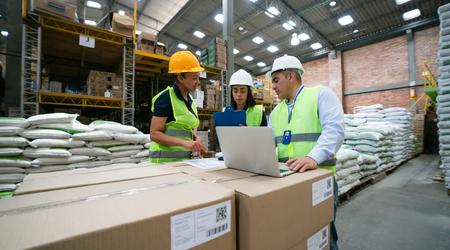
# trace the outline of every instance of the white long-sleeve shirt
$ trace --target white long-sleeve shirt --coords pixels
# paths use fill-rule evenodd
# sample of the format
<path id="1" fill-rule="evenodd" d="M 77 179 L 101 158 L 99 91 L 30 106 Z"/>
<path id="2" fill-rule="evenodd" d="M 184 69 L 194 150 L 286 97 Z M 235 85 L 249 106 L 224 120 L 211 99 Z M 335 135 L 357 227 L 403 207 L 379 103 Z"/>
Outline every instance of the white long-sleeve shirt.
<path id="1" fill-rule="evenodd" d="M 328 160 L 332 159 L 343 143 L 345 127 L 344 126 L 344 115 L 342 105 L 338 98 L 330 88 L 320 85 L 318 95 L 318 113 L 320 122 L 322 127 L 322 131 L 316 145 L 307 156 L 315 160 L 318 165 Z M 271 112 L 267 126 L 272 127 L 272 114 Z M 288 105 L 293 108 L 294 103 Z M 299 90 L 304 87 L 302 86 Z"/>

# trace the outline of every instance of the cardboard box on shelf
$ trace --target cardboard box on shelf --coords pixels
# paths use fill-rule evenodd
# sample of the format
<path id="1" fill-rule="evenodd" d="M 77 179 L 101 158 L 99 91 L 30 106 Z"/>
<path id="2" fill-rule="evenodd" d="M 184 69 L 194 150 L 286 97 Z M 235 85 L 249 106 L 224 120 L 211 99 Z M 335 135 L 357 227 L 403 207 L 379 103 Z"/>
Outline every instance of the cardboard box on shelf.
<path id="1" fill-rule="evenodd" d="M 127 14 L 123 15 L 119 15 L 118 13 L 113 13 L 112 22 L 111 21 L 112 31 L 123 35 L 124 35 L 128 37 L 132 37 L 133 36 L 133 32 L 134 24 L 133 17 Z"/>
<path id="2" fill-rule="evenodd" d="M 0 214 L 9 216 L 0 216 L 1 241 L 3 249 L 27 249 L 31 248 L 50 249 L 175 249 L 236 249 L 236 218 L 234 192 L 218 185 L 200 181 L 188 175 L 179 173 L 164 176 L 96 185 L 14 197 L 8 200 L 0 200 Z"/>
<path id="3" fill-rule="evenodd" d="M 106 72 L 91 70 L 89 73 L 87 80 L 87 94 L 91 96 L 104 96 L 104 92 L 108 89 L 108 86 L 115 86 L 117 85 L 116 81 L 116 74 L 111 72 Z"/>
<path id="4" fill-rule="evenodd" d="M 166 49 L 165 46 L 162 46 L 157 44 L 155 48 L 155 54 L 164 55 Z"/>
<path id="5" fill-rule="evenodd" d="M 288 249 L 302 243 L 333 220 L 333 176 L 330 171 L 319 169 L 317 170 L 294 174 L 281 178 L 262 176 L 255 176 L 227 181 L 214 181 L 220 185 L 227 187 L 236 191 L 236 200 L 238 205 L 238 249 Z M 219 176 L 220 170 L 213 173 Z"/>
<path id="6" fill-rule="evenodd" d="M 75 20 L 77 7 L 74 5 L 67 3 L 67 1 L 63 0 L 33 0 L 33 10 L 38 13 L 42 13 L 72 21 Z"/>
<path id="7" fill-rule="evenodd" d="M 117 76 L 113 82 L 112 83 L 111 88 L 112 98 L 122 98 L 123 96 L 123 83 L 122 85 L 123 80 L 122 76 Z"/>
<path id="8" fill-rule="evenodd" d="M 62 82 L 56 81 L 50 81 L 49 84 L 49 91 L 51 92 L 58 93 L 62 93 Z"/>

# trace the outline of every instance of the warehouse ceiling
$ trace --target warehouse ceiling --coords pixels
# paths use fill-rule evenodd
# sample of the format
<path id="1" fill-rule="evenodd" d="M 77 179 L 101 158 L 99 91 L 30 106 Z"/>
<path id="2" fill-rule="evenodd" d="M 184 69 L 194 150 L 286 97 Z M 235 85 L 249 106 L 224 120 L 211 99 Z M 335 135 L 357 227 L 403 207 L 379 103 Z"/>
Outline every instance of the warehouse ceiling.
<path id="1" fill-rule="evenodd" d="M 234 47 L 239 51 L 235 56 L 235 68 L 244 68 L 255 74 L 261 74 L 268 70 L 270 65 L 276 57 L 286 54 L 296 55 L 303 61 L 311 60 L 326 55 L 332 50 L 344 50 L 357 47 L 404 33 L 408 29 L 418 29 L 437 24 L 437 8 L 449 1 L 442 0 L 322 0 L 234 0 Z M 155 33 L 159 32 L 158 39 L 166 45 L 170 54 L 179 49 L 177 44 L 184 43 L 193 52 L 207 47 L 208 42 L 216 36 L 222 37 L 222 24 L 215 20 L 222 11 L 222 0 L 139 0 L 138 5 L 138 30 Z M 86 19 L 93 18 L 101 24 L 102 18 L 110 11 L 124 10 L 131 11 L 133 6 L 133 0 L 95 0 L 103 5 L 101 9 L 84 8 L 87 10 L 81 13 Z M 206 34 L 202 39 L 193 35 L 196 30 Z M 72 0 L 82 7 L 88 1 L 78 0 Z M 252 40 L 258 36 L 264 41 L 258 45 Z M 250 56 L 254 59 L 250 61 L 245 60 L 244 56 Z M 269 51 L 269 47 L 274 50 Z"/>

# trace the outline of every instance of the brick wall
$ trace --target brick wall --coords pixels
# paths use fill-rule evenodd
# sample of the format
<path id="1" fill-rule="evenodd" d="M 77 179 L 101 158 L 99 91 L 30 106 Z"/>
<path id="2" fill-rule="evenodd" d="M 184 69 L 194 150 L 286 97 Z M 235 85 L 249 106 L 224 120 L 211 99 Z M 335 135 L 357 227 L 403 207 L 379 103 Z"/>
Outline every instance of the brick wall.
<path id="1" fill-rule="evenodd" d="M 371 86 L 381 86 L 390 83 L 398 83 L 408 81 L 408 66 L 407 43 L 406 36 L 402 36 L 348 51 L 343 52 L 344 90 L 351 90 L 363 88 Z"/>
<path id="2" fill-rule="evenodd" d="M 423 80 L 422 71 L 423 73 L 423 62 L 432 62 L 436 63 L 437 59 L 439 34 L 439 27 L 437 26 L 431 28 L 419 31 L 414 33 L 416 58 L 416 80 Z M 431 65 L 432 70 L 437 78 L 437 65 Z"/>
<path id="3" fill-rule="evenodd" d="M 328 57 L 325 57 L 320 59 L 304 63 L 303 66 L 305 70 L 305 72 L 302 79 L 305 86 L 309 86 L 322 85 L 328 86 L 329 82 L 328 71 L 329 71 L 328 64 Z"/>
<path id="4" fill-rule="evenodd" d="M 340 53 L 337 53 L 338 59 L 333 59 L 326 57 L 304 63 L 305 73 L 303 79 L 305 85 L 312 86 L 320 84 L 331 87 L 338 96 L 342 99 L 342 93 L 347 90 L 353 90 L 362 89 L 373 86 L 382 86 L 388 84 L 404 83 L 409 81 L 408 72 L 408 55 L 407 40 L 406 35 L 407 34 L 373 44 Z M 354 106 L 375 104 L 380 103 L 388 107 L 398 106 L 407 108 L 411 105 L 409 97 L 410 93 L 409 88 L 375 92 L 353 95 L 343 97 L 344 111 L 350 113 Z M 423 62 L 427 61 L 436 62 L 438 47 L 439 27 L 435 26 L 427 29 L 418 31 L 414 33 L 416 56 L 416 81 L 423 81 L 422 70 L 423 72 Z M 423 87 L 416 87 L 416 100 L 423 94 Z M 424 97 L 417 105 L 418 110 L 422 109 L 425 99 Z M 432 70 L 437 72 L 436 65 L 432 66 Z"/>

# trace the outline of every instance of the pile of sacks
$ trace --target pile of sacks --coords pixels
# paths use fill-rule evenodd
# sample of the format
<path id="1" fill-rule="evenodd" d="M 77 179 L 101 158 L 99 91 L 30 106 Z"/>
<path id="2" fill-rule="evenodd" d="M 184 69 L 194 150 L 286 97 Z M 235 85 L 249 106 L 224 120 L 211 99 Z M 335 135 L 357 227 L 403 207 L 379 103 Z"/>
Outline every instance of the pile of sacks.
<path id="1" fill-rule="evenodd" d="M 412 129 L 412 115 L 407 109 L 398 107 L 394 107 L 392 108 L 387 108 L 382 111 L 385 116 L 384 120 L 393 124 L 394 132 L 394 149 L 395 154 L 394 161 L 398 165 L 412 158 L 415 152 L 415 148 L 414 137 Z"/>
<path id="2" fill-rule="evenodd" d="M 77 168 L 90 168 L 104 166 L 116 163 L 138 163 L 147 160 L 150 141 L 149 135 L 139 132 L 136 128 L 109 121 L 96 121 L 87 126 L 77 121 L 77 115 L 61 113 L 38 115 L 26 119 L 20 118 L 0 118 L 0 186 L 0 192 L 14 191 L 27 173 L 46 172 L 72 169 Z"/>
<path id="3" fill-rule="evenodd" d="M 375 105 L 367 106 L 358 106 L 353 109 L 354 114 L 353 118 L 357 118 L 366 120 L 366 122 L 379 122 L 383 121 L 384 117 L 384 115 L 382 112 L 384 108 L 382 104 L 373 104 Z"/>
<path id="4" fill-rule="evenodd" d="M 31 161 L 23 157 L 24 148 L 28 145 L 29 141 L 25 138 L 18 136 L 29 126 L 29 122 L 25 119 L 21 118 L 16 118 L 0 117 L 0 194 L 7 194 L 10 192 L 15 190 L 26 175 L 26 170 L 31 167 Z"/>
<path id="5" fill-rule="evenodd" d="M 335 175 L 338 187 L 338 194 L 340 195 L 345 193 L 349 191 L 353 187 L 358 184 L 360 179 L 362 176 L 360 172 L 360 168 L 358 159 L 360 155 L 357 151 L 353 150 L 342 148 L 336 153 L 336 161 L 337 159 L 336 168 L 336 175 Z"/>
<path id="6" fill-rule="evenodd" d="M 440 21 L 440 27 L 439 50 L 438 52 L 439 56 L 439 81 L 437 103 L 437 107 L 440 148 L 440 153 L 444 175 L 446 176 L 445 181 L 446 188 L 450 190 L 450 4 L 446 4 L 438 8 L 438 13 Z"/>

